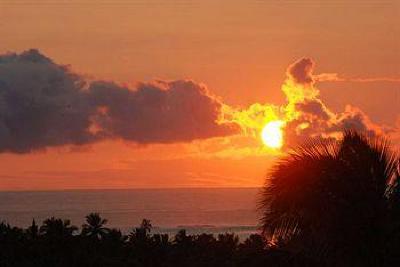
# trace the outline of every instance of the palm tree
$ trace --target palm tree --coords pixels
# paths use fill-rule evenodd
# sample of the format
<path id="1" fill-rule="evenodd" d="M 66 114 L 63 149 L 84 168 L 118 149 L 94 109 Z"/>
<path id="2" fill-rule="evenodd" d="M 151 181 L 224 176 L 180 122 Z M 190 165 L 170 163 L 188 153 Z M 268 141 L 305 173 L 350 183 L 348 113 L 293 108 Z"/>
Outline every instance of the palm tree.
<path id="1" fill-rule="evenodd" d="M 49 238 L 53 239 L 57 239 L 70 237 L 72 236 L 74 232 L 78 230 L 76 226 L 71 225 L 71 224 L 70 220 L 63 220 L 58 218 L 52 217 L 50 218 L 45 220 L 40 228 L 40 233 Z"/>
<path id="2" fill-rule="evenodd" d="M 140 228 L 144 230 L 146 233 L 150 233 L 152 228 L 152 226 L 151 221 L 147 219 L 143 219 L 141 223 Z"/>
<path id="3" fill-rule="evenodd" d="M 346 264 L 354 265 L 367 262 L 373 266 L 382 265 L 386 258 L 381 254 L 385 250 L 387 237 L 395 232 L 399 233 L 400 223 L 398 212 L 400 204 L 399 167 L 399 156 L 391 151 L 387 140 L 376 137 L 371 137 L 352 131 L 346 131 L 342 140 L 325 142 L 319 141 L 309 142 L 295 149 L 277 163 L 268 175 L 260 203 L 260 210 L 264 213 L 261 221 L 263 233 L 272 243 L 279 241 L 285 243 L 288 249 L 296 250 L 308 257 L 321 260 L 321 265 L 324 260 L 341 264 L 347 259 Z"/>
<path id="4" fill-rule="evenodd" d="M 90 213 L 90 214 L 86 216 L 86 223 L 82 225 L 82 235 L 85 236 L 93 238 L 99 240 L 104 238 L 109 232 L 109 228 L 104 227 L 104 226 L 107 222 L 107 220 L 100 217 L 99 213 Z"/>
<path id="5" fill-rule="evenodd" d="M 9 224 L 3 221 L 0 221 L 0 243 L 5 242 L 3 241 L 8 241 L 19 242 L 26 238 L 25 237 L 22 229 L 17 227 L 13 227 Z"/>
<path id="6" fill-rule="evenodd" d="M 7 233 L 8 232 L 10 231 L 11 227 L 9 224 L 4 221 L 0 221 L 0 237 L 5 236 Z"/>
<path id="7" fill-rule="evenodd" d="M 119 229 L 113 228 L 111 229 L 109 229 L 109 230 L 105 236 L 104 240 L 107 242 L 114 243 L 119 243 L 123 244 L 126 241 L 127 237 L 128 236 L 123 235 L 121 231 Z"/>
<path id="8" fill-rule="evenodd" d="M 151 221 L 147 219 L 143 219 L 139 227 L 134 228 L 129 234 L 128 237 L 130 242 L 137 242 L 146 243 L 149 239 L 149 235 L 151 231 L 152 227 Z"/>
<path id="9" fill-rule="evenodd" d="M 39 233 L 39 229 L 38 225 L 37 225 L 35 220 L 33 218 L 32 223 L 30 227 L 29 226 L 26 232 L 30 239 L 35 239 L 37 238 Z"/>
<path id="10" fill-rule="evenodd" d="M 176 234 L 174 238 L 174 244 L 178 244 L 178 245 L 182 244 L 182 246 L 186 246 L 188 244 L 192 242 L 192 236 L 188 236 L 185 229 L 180 229 Z"/>

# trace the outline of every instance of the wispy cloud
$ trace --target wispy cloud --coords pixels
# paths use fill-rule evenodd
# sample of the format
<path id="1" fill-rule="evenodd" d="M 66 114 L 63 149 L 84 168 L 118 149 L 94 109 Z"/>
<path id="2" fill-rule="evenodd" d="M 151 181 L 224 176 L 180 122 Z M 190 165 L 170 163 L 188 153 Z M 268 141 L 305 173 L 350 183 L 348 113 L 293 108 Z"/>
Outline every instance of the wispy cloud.
<path id="1" fill-rule="evenodd" d="M 362 83 L 377 82 L 385 82 L 396 83 L 400 83 L 400 77 L 362 77 L 358 78 L 354 77 L 343 77 L 341 76 L 337 73 L 321 73 L 323 74 L 314 75 L 313 77 L 315 81 L 322 82 L 358 82 Z"/>

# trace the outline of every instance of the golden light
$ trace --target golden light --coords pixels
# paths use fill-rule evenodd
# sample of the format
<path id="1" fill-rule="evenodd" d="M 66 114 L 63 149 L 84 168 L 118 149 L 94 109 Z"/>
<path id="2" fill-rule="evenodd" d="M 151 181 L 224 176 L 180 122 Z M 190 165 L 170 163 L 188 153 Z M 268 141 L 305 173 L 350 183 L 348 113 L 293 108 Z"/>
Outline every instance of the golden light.
<path id="1" fill-rule="evenodd" d="M 261 135 L 262 140 L 265 145 L 271 148 L 278 149 L 282 147 L 283 143 L 283 136 L 282 127 L 284 126 L 284 122 L 280 120 L 276 120 L 270 122 L 266 124 L 262 130 Z"/>

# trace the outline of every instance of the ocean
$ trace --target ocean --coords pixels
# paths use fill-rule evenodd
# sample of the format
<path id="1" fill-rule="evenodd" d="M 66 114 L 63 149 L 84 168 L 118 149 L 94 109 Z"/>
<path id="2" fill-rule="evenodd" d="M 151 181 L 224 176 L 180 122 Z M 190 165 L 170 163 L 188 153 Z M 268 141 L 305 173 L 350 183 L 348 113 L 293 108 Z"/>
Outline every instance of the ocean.
<path id="1" fill-rule="evenodd" d="M 70 219 L 73 225 L 80 226 L 84 223 L 84 216 L 91 212 L 99 212 L 103 218 L 108 219 L 107 227 L 116 227 L 127 233 L 140 224 L 143 218 L 150 219 L 153 226 L 153 233 L 166 233 L 173 235 L 180 229 L 186 229 L 189 234 L 234 232 L 242 239 L 250 234 L 258 231 L 258 223 L 259 215 L 256 210 L 259 188 L 195 188 L 185 189 L 139 189 L 117 190 L 89 190 L 43 191 L 0 192 L 0 221 L 5 221 L 13 225 L 26 228 L 34 219 L 39 223 L 52 216 Z"/>

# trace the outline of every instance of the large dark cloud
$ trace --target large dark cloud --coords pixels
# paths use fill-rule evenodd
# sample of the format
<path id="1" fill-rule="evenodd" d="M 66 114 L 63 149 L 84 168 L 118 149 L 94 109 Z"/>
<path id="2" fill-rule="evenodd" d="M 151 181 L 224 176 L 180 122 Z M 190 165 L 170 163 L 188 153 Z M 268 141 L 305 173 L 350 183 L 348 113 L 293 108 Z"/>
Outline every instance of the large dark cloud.
<path id="1" fill-rule="evenodd" d="M 36 50 L 30 50 L 19 54 L 9 54 L 0 56 L 0 151 L 25 152 L 45 147 L 66 144 L 80 144 L 90 142 L 93 138 L 88 131 L 90 110 L 85 101 L 83 90 L 84 83 L 80 77 L 70 72 L 67 67 L 61 66 L 54 63 L 48 58 L 42 55 Z"/>
<path id="2" fill-rule="evenodd" d="M 231 124 L 218 124 L 222 104 L 214 97 L 210 95 L 204 86 L 186 80 L 168 82 L 144 83 L 133 89 L 109 82 L 97 81 L 88 84 L 78 75 L 70 71 L 68 67 L 57 64 L 36 50 L 31 50 L 18 54 L 13 53 L 0 56 L 0 152 L 8 151 L 21 153 L 53 146 L 69 144 L 86 144 L 105 138 L 120 138 L 139 143 L 162 143 L 179 142 L 230 134 L 236 130 Z"/>
<path id="3" fill-rule="evenodd" d="M 179 80 L 170 82 L 160 81 L 153 83 L 142 83 L 133 91 L 108 82 L 98 82 L 92 83 L 89 89 L 91 103 L 98 107 L 105 107 L 96 114 L 96 120 L 105 135 L 117 137 L 142 143 L 167 143 L 193 140 L 225 135 L 233 133 L 233 125 L 221 124 L 216 123 L 220 115 L 222 104 L 209 94 L 204 86 L 187 80 Z"/>

